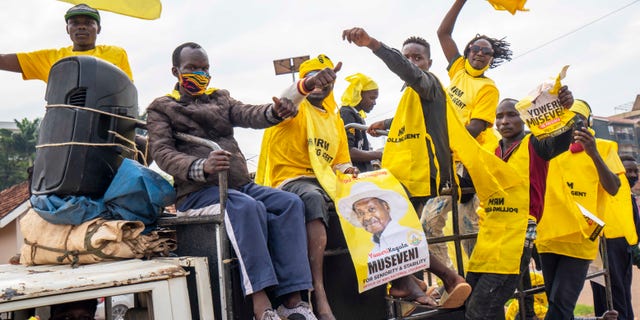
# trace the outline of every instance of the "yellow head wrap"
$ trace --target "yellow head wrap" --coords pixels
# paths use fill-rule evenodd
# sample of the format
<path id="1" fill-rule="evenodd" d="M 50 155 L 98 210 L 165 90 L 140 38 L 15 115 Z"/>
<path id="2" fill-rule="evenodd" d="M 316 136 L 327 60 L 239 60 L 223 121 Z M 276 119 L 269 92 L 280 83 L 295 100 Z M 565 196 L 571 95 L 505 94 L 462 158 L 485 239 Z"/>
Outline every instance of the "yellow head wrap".
<path id="1" fill-rule="evenodd" d="M 575 99 L 573 104 L 570 109 L 570 111 L 580 114 L 586 118 L 587 119 L 591 116 L 591 111 L 589 107 L 585 102 L 581 100 Z"/>
<path id="2" fill-rule="evenodd" d="M 334 65 L 330 59 L 324 54 L 320 54 L 318 57 L 308 60 L 302 63 L 299 68 L 299 76 L 302 80 L 309 72 L 317 70 L 321 70 L 328 67 L 333 69 Z"/>
<path id="3" fill-rule="evenodd" d="M 350 83 L 349 85 L 343 94 L 341 100 L 343 106 L 347 106 L 354 107 L 358 105 L 362 99 L 361 94 L 362 91 L 366 91 L 378 89 L 378 84 L 369 77 L 365 75 L 360 73 L 356 73 L 345 78 Z"/>

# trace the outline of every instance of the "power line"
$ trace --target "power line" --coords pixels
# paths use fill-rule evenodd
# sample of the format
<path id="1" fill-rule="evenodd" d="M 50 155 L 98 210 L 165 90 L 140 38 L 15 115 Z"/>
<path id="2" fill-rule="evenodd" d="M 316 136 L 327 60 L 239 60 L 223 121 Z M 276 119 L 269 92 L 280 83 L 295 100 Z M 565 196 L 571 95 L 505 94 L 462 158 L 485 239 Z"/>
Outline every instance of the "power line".
<path id="1" fill-rule="evenodd" d="M 553 39 L 542 44 L 529 50 L 528 50 L 521 54 L 514 57 L 512 60 L 514 60 L 546 46 L 556 41 L 566 37 L 597 22 L 622 10 L 640 1 L 640 0 L 636 0 L 622 7 L 608 13 L 598 18 L 579 27 L 571 31 Z"/>

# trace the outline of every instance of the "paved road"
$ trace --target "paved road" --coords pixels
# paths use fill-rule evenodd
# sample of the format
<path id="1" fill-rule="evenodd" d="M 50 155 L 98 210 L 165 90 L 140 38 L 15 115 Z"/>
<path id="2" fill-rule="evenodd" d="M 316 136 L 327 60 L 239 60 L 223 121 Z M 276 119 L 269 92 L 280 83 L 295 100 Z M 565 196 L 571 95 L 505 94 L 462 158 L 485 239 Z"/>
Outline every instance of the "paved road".
<path id="1" fill-rule="evenodd" d="M 640 319 L 640 270 L 634 266 L 633 270 L 632 293 L 632 301 L 634 313 L 636 319 Z M 593 306 L 593 300 L 591 292 L 591 287 L 589 283 L 585 283 L 585 286 L 582 292 L 578 302 L 580 304 L 589 305 Z"/>

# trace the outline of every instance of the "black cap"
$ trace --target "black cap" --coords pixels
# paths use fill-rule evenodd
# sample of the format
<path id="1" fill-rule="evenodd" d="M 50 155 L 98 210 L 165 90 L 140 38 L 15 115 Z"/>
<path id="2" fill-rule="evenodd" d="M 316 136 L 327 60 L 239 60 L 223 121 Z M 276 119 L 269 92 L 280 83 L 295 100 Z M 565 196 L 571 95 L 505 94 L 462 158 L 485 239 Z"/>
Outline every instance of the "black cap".
<path id="1" fill-rule="evenodd" d="M 68 19 L 74 16 L 84 15 L 96 20 L 97 23 L 100 24 L 100 16 L 99 11 L 85 4 L 79 4 L 75 6 L 74 6 L 68 10 L 67 11 L 64 17 L 65 17 L 65 21 L 68 21 Z"/>

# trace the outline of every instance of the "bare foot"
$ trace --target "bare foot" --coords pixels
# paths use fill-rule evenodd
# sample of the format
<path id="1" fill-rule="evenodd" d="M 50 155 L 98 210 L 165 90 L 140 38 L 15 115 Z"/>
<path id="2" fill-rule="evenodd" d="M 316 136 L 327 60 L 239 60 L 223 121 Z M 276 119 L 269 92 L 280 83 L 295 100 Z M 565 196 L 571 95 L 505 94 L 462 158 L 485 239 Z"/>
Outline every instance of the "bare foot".
<path id="1" fill-rule="evenodd" d="M 413 281 L 415 281 L 418 286 L 419 286 L 421 290 L 426 292 L 428 288 L 427 284 L 425 282 L 414 275 L 410 275 L 409 277 L 411 277 Z"/>
<path id="2" fill-rule="evenodd" d="M 413 280 L 408 276 L 393 281 L 392 286 L 389 291 L 390 295 L 397 298 L 401 298 L 424 305 L 436 307 L 437 305 L 436 301 L 426 295 L 424 291 L 422 291 L 419 285 Z"/>
<path id="3" fill-rule="evenodd" d="M 458 274 L 454 272 L 451 273 L 451 274 L 446 277 L 442 279 L 445 287 L 446 291 L 450 293 L 455 287 L 461 283 L 465 283 L 466 282 L 464 278 Z"/>

